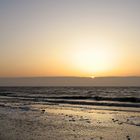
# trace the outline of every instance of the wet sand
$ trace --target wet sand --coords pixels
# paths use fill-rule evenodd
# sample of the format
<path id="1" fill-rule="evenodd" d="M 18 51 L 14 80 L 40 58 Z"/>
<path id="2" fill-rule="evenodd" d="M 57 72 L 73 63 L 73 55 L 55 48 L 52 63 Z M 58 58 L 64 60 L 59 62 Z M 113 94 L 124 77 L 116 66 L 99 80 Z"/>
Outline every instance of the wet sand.
<path id="1" fill-rule="evenodd" d="M 0 101 L 0 140 L 59 140 L 139 140 L 140 136 L 140 109 L 135 110 L 135 108 L 123 108 L 103 107 L 89 106 L 75 105 L 61 104 L 39 103 L 24 101 L 10 100 L 7 98 Z"/>

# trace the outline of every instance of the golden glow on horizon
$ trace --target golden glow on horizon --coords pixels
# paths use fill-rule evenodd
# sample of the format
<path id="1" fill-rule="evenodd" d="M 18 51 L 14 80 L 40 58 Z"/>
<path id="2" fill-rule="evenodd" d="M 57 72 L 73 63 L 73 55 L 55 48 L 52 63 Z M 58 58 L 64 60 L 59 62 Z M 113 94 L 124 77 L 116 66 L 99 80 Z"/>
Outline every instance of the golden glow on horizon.
<path id="1" fill-rule="evenodd" d="M 76 47 L 74 54 L 72 54 L 72 58 L 75 68 L 76 68 L 84 72 L 89 73 L 96 73 L 108 71 L 112 70 L 117 62 L 117 58 L 115 49 L 112 49 L 115 48 L 115 44 L 106 40 L 101 39 L 97 39 L 95 40 L 85 40 L 78 43 L 77 42 L 75 49 Z M 113 47 L 112 46 L 113 44 Z"/>
<path id="2" fill-rule="evenodd" d="M 96 77 L 92 75 L 91 78 L 94 79 Z"/>
<path id="3" fill-rule="evenodd" d="M 139 27 L 140 20 L 139 18 L 140 8 L 139 9 L 140 1 L 135 0 L 130 2 L 120 1 L 113 1 L 107 2 L 104 0 L 100 1 L 90 0 L 84 1 L 68 0 L 70 1 L 63 0 L 60 2 L 56 0 L 43 0 L 44 2 L 37 1 L 35 2 L 24 1 L 21 3 L 17 1 L 11 2 L 0 2 L 2 12 L 0 14 L 2 18 L 1 30 L 0 53 L 0 77 L 41 76 L 79 76 L 83 77 L 102 76 L 140 76 L 140 25 Z"/>

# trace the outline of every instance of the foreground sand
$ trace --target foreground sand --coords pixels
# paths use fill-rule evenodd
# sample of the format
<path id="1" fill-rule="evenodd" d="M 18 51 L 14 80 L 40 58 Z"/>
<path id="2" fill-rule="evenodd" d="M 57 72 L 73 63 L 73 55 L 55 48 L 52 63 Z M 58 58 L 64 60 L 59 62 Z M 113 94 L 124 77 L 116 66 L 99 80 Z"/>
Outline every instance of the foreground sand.
<path id="1" fill-rule="evenodd" d="M 6 100 L 0 102 L 0 140 L 140 140 L 140 113 L 138 108 L 136 112 L 135 109 L 131 109 L 130 108 L 128 112 L 126 107 L 125 109 L 121 108 L 99 107 L 83 106 L 65 105 L 41 103 L 21 102 L 14 101 L 12 102 L 8 102 L 8 104 Z"/>

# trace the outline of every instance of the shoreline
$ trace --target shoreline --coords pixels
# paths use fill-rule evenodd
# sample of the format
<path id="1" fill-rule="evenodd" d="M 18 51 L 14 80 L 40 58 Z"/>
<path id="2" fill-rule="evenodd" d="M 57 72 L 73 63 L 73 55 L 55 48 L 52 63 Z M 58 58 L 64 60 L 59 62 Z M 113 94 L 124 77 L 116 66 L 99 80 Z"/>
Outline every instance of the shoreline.
<path id="1" fill-rule="evenodd" d="M 16 100 L 11 102 L 7 99 L 7 103 L 1 100 L 0 111 L 0 138 L 3 140 L 15 140 L 19 138 L 19 137 L 23 140 L 27 139 L 28 140 L 32 140 L 30 139 L 36 140 L 40 139 L 41 140 L 81 140 L 122 140 L 139 140 L 140 134 L 139 132 L 140 128 L 140 113 L 132 110 L 128 111 L 111 110 L 113 107 L 105 107 L 99 108 L 99 106 L 93 106 L 95 107 L 88 106 L 84 106 L 80 105 L 78 106 L 66 104 L 48 104 L 38 103 L 26 101 L 20 101 L 16 102 Z M 107 108 L 111 108 L 108 111 Z"/>

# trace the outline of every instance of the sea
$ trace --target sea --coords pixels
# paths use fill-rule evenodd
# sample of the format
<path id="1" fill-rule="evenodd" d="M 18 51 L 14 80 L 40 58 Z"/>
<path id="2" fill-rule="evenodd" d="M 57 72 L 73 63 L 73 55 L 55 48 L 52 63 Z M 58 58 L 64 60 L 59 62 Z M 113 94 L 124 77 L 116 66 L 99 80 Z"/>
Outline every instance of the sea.
<path id="1" fill-rule="evenodd" d="M 79 105 L 100 106 L 119 107 L 125 107 L 140 108 L 140 87 L 0 87 L 0 101 L 7 98 L 10 100 L 22 101 L 26 101 L 30 102 L 41 103 L 62 104 Z"/>

